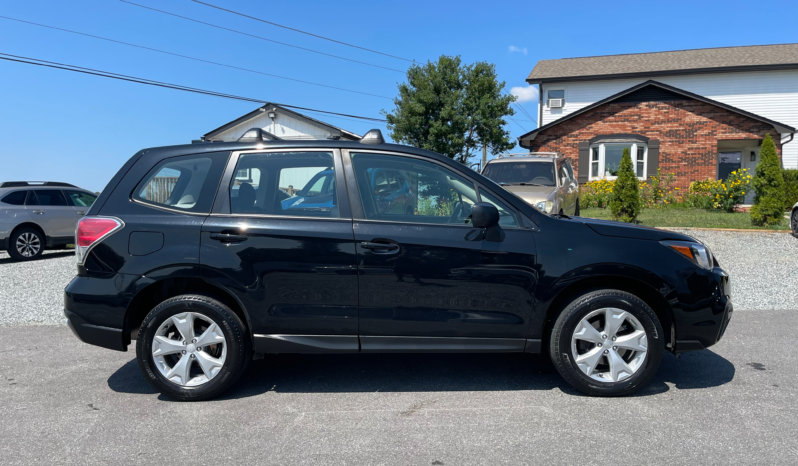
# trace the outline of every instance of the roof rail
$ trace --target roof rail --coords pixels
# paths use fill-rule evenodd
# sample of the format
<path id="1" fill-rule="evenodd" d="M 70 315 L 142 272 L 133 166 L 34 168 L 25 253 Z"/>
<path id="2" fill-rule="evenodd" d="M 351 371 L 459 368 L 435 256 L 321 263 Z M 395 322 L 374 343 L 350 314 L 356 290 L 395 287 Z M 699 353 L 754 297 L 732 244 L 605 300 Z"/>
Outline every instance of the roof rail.
<path id="1" fill-rule="evenodd" d="M 60 182 L 56 182 L 30 181 L 32 182 L 24 181 L 10 181 L 8 182 L 4 182 L 0 184 L 0 188 L 17 187 L 36 186 L 59 187 L 78 187 L 68 183 Z"/>
<path id="2" fill-rule="evenodd" d="M 556 158 L 559 157 L 559 153 L 555 152 L 519 152 L 517 153 L 498 154 L 497 158 L 512 157 L 552 157 Z"/>

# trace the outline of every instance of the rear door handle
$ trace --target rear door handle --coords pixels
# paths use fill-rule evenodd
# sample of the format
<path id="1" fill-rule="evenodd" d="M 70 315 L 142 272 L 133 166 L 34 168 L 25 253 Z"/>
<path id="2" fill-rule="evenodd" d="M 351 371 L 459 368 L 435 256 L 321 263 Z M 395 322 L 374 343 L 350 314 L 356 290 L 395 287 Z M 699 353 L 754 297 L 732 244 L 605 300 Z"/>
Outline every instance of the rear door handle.
<path id="1" fill-rule="evenodd" d="M 86 212 L 84 211 L 77 211 L 77 214 L 83 216 L 81 215 L 85 215 Z"/>
<path id="2" fill-rule="evenodd" d="M 210 233 L 210 239 L 217 240 L 223 243 L 239 243 L 247 240 L 249 236 L 236 234 L 216 233 Z"/>
<path id="3" fill-rule="evenodd" d="M 32 213 L 41 215 L 44 214 L 44 211 L 40 210 L 33 210 Z"/>
<path id="4" fill-rule="evenodd" d="M 381 254 L 390 254 L 395 253 L 399 251 L 399 245 L 397 244 L 382 242 L 364 242 L 366 241 L 360 243 L 361 248 L 371 250 L 376 253 Z"/>

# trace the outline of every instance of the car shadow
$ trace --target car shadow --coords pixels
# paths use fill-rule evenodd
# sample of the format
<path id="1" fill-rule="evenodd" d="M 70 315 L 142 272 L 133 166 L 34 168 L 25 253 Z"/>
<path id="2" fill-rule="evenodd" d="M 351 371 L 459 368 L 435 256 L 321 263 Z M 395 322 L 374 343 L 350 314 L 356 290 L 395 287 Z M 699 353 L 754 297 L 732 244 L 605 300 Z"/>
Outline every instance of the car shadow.
<path id="1" fill-rule="evenodd" d="M 575 396 L 584 396 L 564 381 L 547 357 L 527 354 L 385 354 L 307 355 L 267 355 L 265 359 L 250 362 L 250 368 L 234 386 L 219 399 L 235 399 L 255 396 L 271 391 L 278 393 L 339 393 L 386 392 L 487 391 L 533 391 L 558 389 L 564 393 Z M 702 351 L 695 353 L 688 353 L 678 358 L 669 353 L 665 353 L 660 369 L 652 381 L 633 396 L 649 396 L 667 392 L 671 384 L 680 390 L 710 388 L 731 382 L 736 370 L 731 362 L 711 351 Z M 108 379 L 108 385 L 113 391 L 137 394 L 152 394 L 157 393 L 142 377 L 136 361 L 132 360 L 123 366 Z M 161 394 L 161 400 L 171 400 Z"/>
<path id="2" fill-rule="evenodd" d="M 61 250 L 53 252 L 46 252 L 39 258 L 30 262 L 34 262 L 45 261 L 49 259 L 54 259 L 71 256 L 75 254 L 74 250 L 67 250 L 59 251 Z M 15 264 L 24 263 L 24 261 L 17 261 L 13 259 L 7 254 L 0 254 L 0 265 L 7 264 Z"/>

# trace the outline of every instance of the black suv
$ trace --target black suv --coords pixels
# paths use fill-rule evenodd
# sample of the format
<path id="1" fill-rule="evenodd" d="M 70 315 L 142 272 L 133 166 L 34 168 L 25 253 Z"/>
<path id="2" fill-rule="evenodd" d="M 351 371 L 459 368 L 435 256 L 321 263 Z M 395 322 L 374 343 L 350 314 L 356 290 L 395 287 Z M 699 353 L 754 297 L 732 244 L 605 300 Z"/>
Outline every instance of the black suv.
<path id="1" fill-rule="evenodd" d="M 253 358 L 272 353 L 461 352 L 548 353 L 562 376 L 577 389 L 592 395 L 616 396 L 632 393 L 654 377 L 665 351 L 679 352 L 705 349 L 720 340 L 732 315 L 729 279 L 705 245 L 682 234 L 614 222 L 546 215 L 483 176 L 446 157 L 425 150 L 385 143 L 376 129 L 360 141 L 260 141 L 199 144 L 149 149 L 138 152 L 121 168 L 79 224 L 75 239 L 79 274 L 65 289 L 65 313 L 75 334 L 85 342 L 124 352 L 135 338 L 137 358 L 144 377 L 161 392 L 182 401 L 212 398 L 233 385 Z M 321 172 L 334 174 L 318 191 L 332 190 L 331 200 L 295 195 L 292 187 L 305 186 Z M 382 170 L 399 175 L 374 176 Z"/>

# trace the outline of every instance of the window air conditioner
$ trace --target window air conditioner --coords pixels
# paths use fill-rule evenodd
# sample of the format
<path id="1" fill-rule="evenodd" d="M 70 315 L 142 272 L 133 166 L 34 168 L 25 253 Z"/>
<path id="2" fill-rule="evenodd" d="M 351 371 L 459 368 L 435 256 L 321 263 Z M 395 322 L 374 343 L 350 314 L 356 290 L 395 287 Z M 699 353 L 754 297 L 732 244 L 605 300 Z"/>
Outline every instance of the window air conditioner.
<path id="1" fill-rule="evenodd" d="M 552 108 L 562 108 L 563 106 L 563 99 L 549 99 L 549 107 Z"/>

